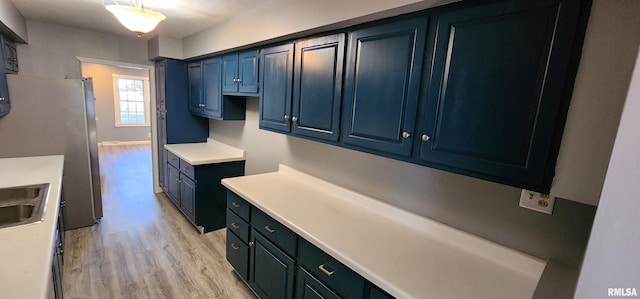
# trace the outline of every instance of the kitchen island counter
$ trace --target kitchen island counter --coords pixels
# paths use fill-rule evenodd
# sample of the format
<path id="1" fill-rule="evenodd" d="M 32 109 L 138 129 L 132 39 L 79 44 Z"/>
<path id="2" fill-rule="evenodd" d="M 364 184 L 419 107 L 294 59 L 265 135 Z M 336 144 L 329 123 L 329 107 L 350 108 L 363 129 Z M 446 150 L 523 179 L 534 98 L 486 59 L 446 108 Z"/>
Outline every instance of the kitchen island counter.
<path id="1" fill-rule="evenodd" d="M 52 276 L 52 262 L 54 242 L 60 203 L 64 156 L 48 156 L 0 159 L 0 188 L 49 183 L 49 186 L 43 221 L 0 229 L 0 298 L 48 298 Z"/>
<path id="2" fill-rule="evenodd" d="M 544 261 L 423 217 L 411 213 L 366 196 L 327 182 L 280 164 L 278 172 L 231 178 L 222 180 L 223 185 L 296 233 L 396 298 L 531 298 L 545 267 Z"/>

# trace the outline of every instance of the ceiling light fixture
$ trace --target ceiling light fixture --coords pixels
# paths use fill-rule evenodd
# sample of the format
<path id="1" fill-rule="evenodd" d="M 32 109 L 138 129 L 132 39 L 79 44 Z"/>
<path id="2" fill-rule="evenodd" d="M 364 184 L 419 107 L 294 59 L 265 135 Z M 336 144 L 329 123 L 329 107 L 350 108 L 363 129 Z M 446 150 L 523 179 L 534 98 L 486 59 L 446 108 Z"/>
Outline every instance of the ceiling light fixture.
<path id="1" fill-rule="evenodd" d="M 105 8 L 111 12 L 118 20 L 122 25 L 131 31 L 137 33 L 138 37 L 155 29 L 158 23 L 167 18 L 163 14 L 152 10 L 146 9 L 144 7 L 141 0 L 130 0 L 128 5 L 120 5 L 116 2 L 110 5 L 105 5 Z"/>

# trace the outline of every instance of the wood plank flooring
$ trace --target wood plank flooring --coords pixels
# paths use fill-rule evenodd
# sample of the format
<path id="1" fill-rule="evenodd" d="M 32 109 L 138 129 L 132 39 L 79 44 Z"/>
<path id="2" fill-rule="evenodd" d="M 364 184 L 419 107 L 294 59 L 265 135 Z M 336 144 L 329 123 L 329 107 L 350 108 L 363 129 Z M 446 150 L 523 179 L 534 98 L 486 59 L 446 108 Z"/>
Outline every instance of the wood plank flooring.
<path id="1" fill-rule="evenodd" d="M 63 287 L 65 298 L 168 298 L 256 298 L 232 270 L 225 258 L 225 229 L 201 235 L 171 203 L 164 193 L 154 194 L 152 188 L 151 151 L 149 144 L 132 146 L 108 146 L 99 148 L 102 177 L 104 217 L 99 223 L 91 227 L 67 231 L 66 242 Z"/>

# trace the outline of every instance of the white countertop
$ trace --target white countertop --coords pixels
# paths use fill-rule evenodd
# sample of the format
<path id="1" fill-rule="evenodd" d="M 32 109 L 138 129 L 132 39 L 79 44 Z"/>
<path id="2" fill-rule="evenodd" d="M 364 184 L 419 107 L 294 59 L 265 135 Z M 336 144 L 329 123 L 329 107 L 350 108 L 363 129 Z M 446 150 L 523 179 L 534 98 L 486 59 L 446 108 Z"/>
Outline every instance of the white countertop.
<path id="1" fill-rule="evenodd" d="M 195 143 L 173 144 L 168 144 L 163 147 L 191 165 L 198 165 L 218 163 L 237 161 L 241 161 L 245 160 L 245 151 L 208 138 L 206 143 Z"/>
<path id="2" fill-rule="evenodd" d="M 545 266 L 544 261 L 423 217 L 408 212 L 374 199 L 327 182 L 280 164 L 278 172 L 223 179 L 222 184 L 249 202 L 390 294 L 398 298 L 531 298 Z"/>
<path id="3" fill-rule="evenodd" d="M 43 221 L 24 225 L 0 229 L 0 298 L 47 298 L 51 272 L 55 233 L 57 222 L 63 170 L 64 155 L 20 158 L 10 158 L 0 159 L 0 188 L 46 183 L 50 183 Z"/>

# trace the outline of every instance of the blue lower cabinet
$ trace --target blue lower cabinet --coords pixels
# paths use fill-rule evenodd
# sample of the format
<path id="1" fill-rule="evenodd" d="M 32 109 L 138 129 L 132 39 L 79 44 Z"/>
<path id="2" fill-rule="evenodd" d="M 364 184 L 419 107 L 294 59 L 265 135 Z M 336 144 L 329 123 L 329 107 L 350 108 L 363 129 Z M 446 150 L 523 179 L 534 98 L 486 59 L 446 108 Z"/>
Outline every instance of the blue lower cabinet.
<path id="1" fill-rule="evenodd" d="M 343 298 L 367 298 L 386 299 L 393 298 L 377 288 L 358 274 L 329 255 L 302 238 L 281 223 L 272 218 L 231 191 L 227 193 L 227 217 L 226 257 L 237 273 L 261 299 L 318 298 L 332 299 Z"/>
<path id="2" fill-rule="evenodd" d="M 298 273 L 296 287 L 296 298 L 301 299 L 340 299 L 340 297 L 306 271 L 303 267 L 298 267 Z"/>
<path id="3" fill-rule="evenodd" d="M 240 277 L 246 281 L 248 281 L 249 261 L 249 249 L 248 245 L 238 238 L 234 233 L 227 230 L 226 241 L 226 256 L 227 260 L 233 267 Z"/>
<path id="4" fill-rule="evenodd" d="M 250 262 L 249 285 L 260 298 L 265 299 L 286 299 L 293 298 L 295 267 L 295 261 L 284 252 L 254 230 L 252 230 L 251 235 Z"/>

